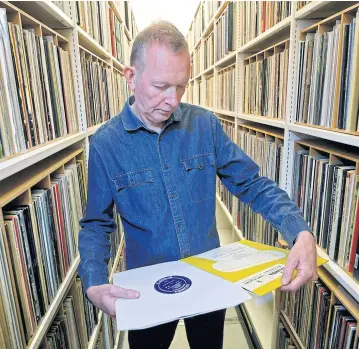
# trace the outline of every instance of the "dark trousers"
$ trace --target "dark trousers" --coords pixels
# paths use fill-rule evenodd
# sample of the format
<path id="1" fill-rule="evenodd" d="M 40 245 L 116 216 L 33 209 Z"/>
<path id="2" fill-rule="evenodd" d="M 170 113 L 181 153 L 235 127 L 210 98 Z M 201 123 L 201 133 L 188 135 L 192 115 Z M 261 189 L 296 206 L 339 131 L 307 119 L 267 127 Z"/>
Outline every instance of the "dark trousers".
<path id="1" fill-rule="evenodd" d="M 225 310 L 222 310 L 184 319 L 187 337 L 191 349 L 222 349 L 223 345 L 223 338 L 225 315 Z M 178 322 L 178 320 L 169 323 L 146 329 L 129 331 L 128 335 L 129 345 L 130 349 L 167 349 L 169 348 L 174 336 Z"/>

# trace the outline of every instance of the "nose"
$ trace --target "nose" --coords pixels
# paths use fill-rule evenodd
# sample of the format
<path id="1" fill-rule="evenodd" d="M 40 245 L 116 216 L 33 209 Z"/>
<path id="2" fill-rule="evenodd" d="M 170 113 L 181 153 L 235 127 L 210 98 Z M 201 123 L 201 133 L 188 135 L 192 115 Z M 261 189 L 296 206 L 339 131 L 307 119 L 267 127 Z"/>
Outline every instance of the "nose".
<path id="1" fill-rule="evenodd" d="M 176 87 L 174 86 L 170 88 L 166 91 L 168 92 L 166 100 L 167 104 L 169 104 L 172 108 L 176 108 L 178 106 L 179 102 L 179 97 L 177 93 Z"/>

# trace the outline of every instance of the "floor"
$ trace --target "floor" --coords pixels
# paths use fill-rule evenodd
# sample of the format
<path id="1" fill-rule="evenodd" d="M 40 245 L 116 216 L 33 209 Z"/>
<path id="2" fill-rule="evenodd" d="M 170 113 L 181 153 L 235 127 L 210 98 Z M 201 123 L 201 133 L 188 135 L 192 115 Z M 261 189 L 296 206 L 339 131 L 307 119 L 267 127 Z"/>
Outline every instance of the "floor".
<path id="1" fill-rule="evenodd" d="M 242 326 L 238 319 L 237 314 L 234 308 L 227 309 L 226 315 L 224 337 L 224 342 L 223 349 L 245 349 L 249 348 L 248 344 L 243 331 Z M 232 233 L 232 229 L 226 217 L 217 203 L 217 210 L 216 215 L 218 232 L 220 237 L 221 245 L 225 245 L 234 241 Z M 187 341 L 184 323 L 181 320 L 176 331 L 176 333 L 172 343 L 170 349 L 189 349 L 189 345 Z M 127 332 L 123 338 L 121 349 L 129 349 L 127 338 Z"/>

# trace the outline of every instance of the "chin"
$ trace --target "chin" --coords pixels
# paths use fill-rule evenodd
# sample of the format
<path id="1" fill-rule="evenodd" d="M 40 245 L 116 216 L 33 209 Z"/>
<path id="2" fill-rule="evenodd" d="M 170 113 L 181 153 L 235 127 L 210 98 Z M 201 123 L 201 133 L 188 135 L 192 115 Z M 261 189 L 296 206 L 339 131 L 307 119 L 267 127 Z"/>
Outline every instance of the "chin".
<path id="1" fill-rule="evenodd" d="M 163 112 L 158 110 L 158 112 L 157 110 L 154 116 L 153 114 L 154 119 L 160 121 L 167 121 L 170 117 L 172 113 L 172 111 L 170 112 Z"/>

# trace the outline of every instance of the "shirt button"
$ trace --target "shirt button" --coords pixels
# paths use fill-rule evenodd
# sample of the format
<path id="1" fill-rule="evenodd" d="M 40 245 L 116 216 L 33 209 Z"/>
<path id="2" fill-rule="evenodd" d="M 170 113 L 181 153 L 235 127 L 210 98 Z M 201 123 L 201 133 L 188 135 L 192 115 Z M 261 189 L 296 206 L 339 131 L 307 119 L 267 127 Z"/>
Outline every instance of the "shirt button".
<path id="1" fill-rule="evenodd" d="M 166 165 L 165 163 L 164 168 L 166 171 L 169 167 L 169 165 L 167 164 Z"/>
<path id="2" fill-rule="evenodd" d="M 175 195 L 177 194 L 173 193 L 169 196 L 173 199 L 177 196 Z"/>

